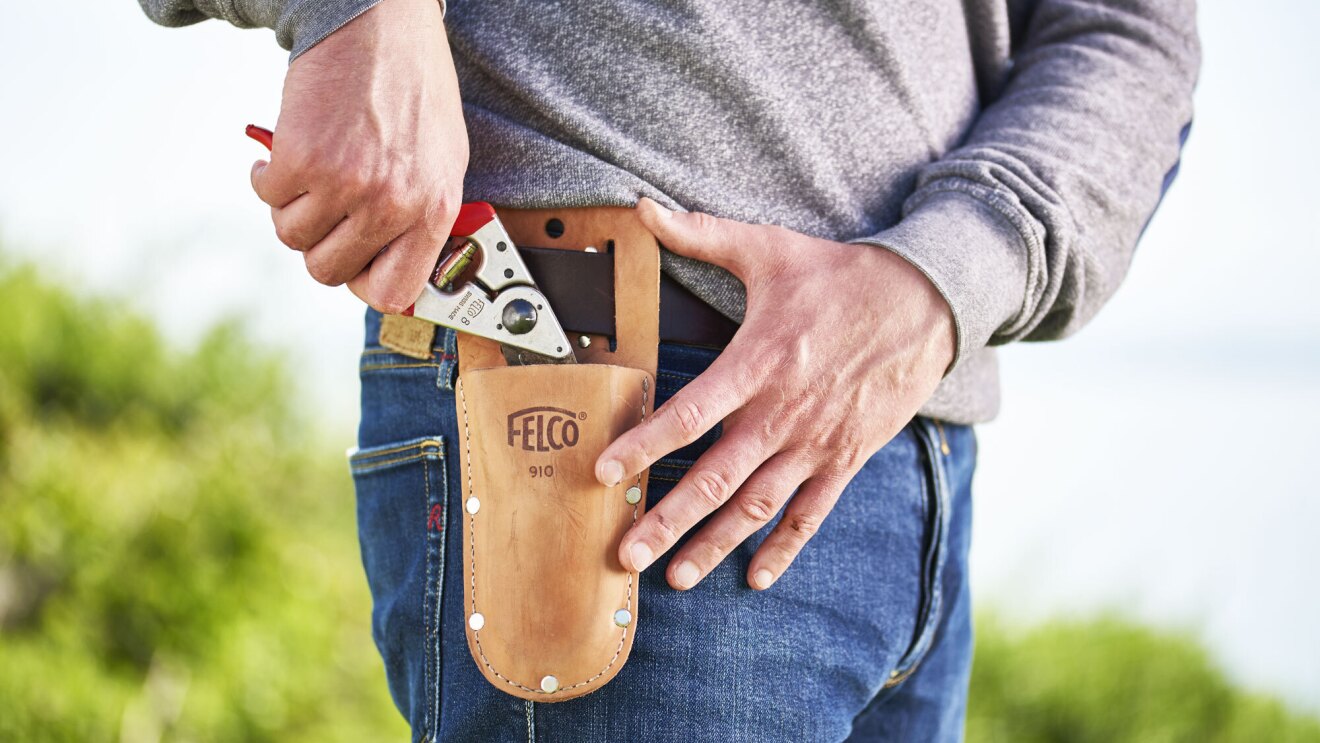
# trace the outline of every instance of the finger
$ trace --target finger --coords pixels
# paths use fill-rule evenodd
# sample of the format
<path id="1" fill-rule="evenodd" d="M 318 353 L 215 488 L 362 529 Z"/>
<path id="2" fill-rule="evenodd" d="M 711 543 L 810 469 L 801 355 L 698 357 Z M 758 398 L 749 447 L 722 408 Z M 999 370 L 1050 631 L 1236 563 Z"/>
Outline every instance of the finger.
<path id="1" fill-rule="evenodd" d="M 370 284 L 370 275 L 373 264 L 369 263 L 360 273 L 345 283 L 350 292 L 361 301 L 370 306 L 371 300 L 367 290 Z M 389 314 L 399 314 L 397 313 L 386 313 Z"/>
<path id="2" fill-rule="evenodd" d="M 761 465 L 741 486 L 725 506 L 719 509 L 706 525 L 678 551 L 670 562 L 669 581 L 671 586 L 681 589 L 691 588 L 718 566 L 732 551 L 772 520 L 792 495 L 794 491 L 810 474 L 811 463 L 789 453 L 778 453 Z"/>
<path id="3" fill-rule="evenodd" d="M 284 207 L 305 192 L 296 181 L 293 173 L 263 160 L 257 160 L 253 165 L 250 172 L 251 185 L 254 191 L 263 202 L 273 207 Z"/>
<path id="4" fill-rule="evenodd" d="M 344 283 L 351 293 L 361 301 L 384 314 L 399 314 L 407 307 L 400 308 L 393 304 L 377 306 L 381 304 L 375 297 L 387 283 L 383 278 L 385 270 L 377 270 L 377 261 L 389 253 L 394 241 L 391 241 L 376 254 L 358 274 Z"/>
<path id="5" fill-rule="evenodd" d="M 755 253 L 757 244 L 764 242 L 767 227 L 719 218 L 701 212 L 676 212 L 667 209 L 651 199 L 643 197 L 637 204 L 638 214 L 645 227 L 653 233 L 664 247 L 675 253 L 724 267 L 745 281 L 747 255 Z"/>
<path id="6" fill-rule="evenodd" d="M 347 282 L 350 289 L 358 298 L 380 311 L 390 314 L 398 314 L 415 302 L 433 271 L 439 255 L 452 227 L 457 212 L 443 200 L 429 211 L 418 225 L 396 238 L 357 276 Z"/>
<path id="7" fill-rule="evenodd" d="M 344 210 L 336 207 L 325 199 L 309 193 L 296 198 L 284 207 L 271 207 L 272 219 L 278 239 L 288 247 L 294 250 L 305 252 L 323 240 L 345 216 Z"/>
<path id="8" fill-rule="evenodd" d="M 642 423 L 623 434 L 602 452 L 596 463 L 596 476 L 601 483 L 610 486 L 637 474 L 663 456 L 697 439 L 750 399 L 761 385 L 764 362 L 757 363 L 756 355 L 745 350 L 751 347 L 736 338 L 716 359 L 709 368 L 684 387 Z"/>
<path id="9" fill-rule="evenodd" d="M 623 537 L 619 549 L 621 562 L 637 572 L 646 569 L 657 556 L 667 551 L 688 531 L 704 518 L 721 507 L 743 483 L 773 452 L 764 440 L 749 433 L 748 426 L 732 431 L 728 430 L 693 466 L 673 489 L 652 509 L 645 513 Z M 683 578 L 691 578 L 685 586 L 671 581 L 676 588 L 687 588 L 696 583 L 696 577 L 684 573 Z"/>
<path id="10" fill-rule="evenodd" d="M 819 476 L 806 481 L 792 499 L 779 522 L 767 537 L 751 560 L 748 570 L 748 583 L 753 589 L 764 590 L 774 584 L 787 569 L 809 540 L 814 536 L 840 496 L 847 482 L 845 478 Z"/>
<path id="11" fill-rule="evenodd" d="M 341 221 L 319 242 L 304 253 L 307 272 L 320 283 L 331 286 L 337 286 L 358 275 L 366 266 L 391 240 L 405 232 L 408 227 L 406 217 L 390 219 L 378 211 L 373 213 L 360 209 L 351 213 Z"/>
<path id="12" fill-rule="evenodd" d="M 350 290 L 367 304 L 385 314 L 398 314 L 416 301 L 434 269 L 442 244 L 436 241 L 427 230 L 415 228 L 390 241 L 388 247 L 381 251 L 360 274 L 347 282 Z"/>

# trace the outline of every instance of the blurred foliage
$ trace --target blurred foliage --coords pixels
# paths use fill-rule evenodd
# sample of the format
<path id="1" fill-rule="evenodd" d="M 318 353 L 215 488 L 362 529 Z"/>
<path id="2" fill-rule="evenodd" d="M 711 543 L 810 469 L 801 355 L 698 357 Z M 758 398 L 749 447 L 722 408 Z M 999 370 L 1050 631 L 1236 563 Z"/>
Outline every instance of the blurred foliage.
<path id="1" fill-rule="evenodd" d="M 369 601 L 358 558 L 350 481 L 336 447 L 287 402 L 292 381 L 279 359 L 254 348 L 232 324 L 213 329 L 188 353 L 169 347 L 149 320 L 106 300 L 85 300 L 41 278 L 32 268 L 0 266 L 0 677 L 0 741 L 406 741 L 407 730 L 391 704 L 369 631 Z M 1234 689 L 1194 643 L 1111 619 L 1052 623 L 1020 635 L 989 618 L 980 624 L 968 725 L 970 741 L 1320 741 L 1320 722 L 1288 713 L 1277 702 Z"/>
<path id="2" fill-rule="evenodd" d="M 1151 630 L 1114 617 L 1071 621 L 1057 620 L 1024 632 L 1007 629 L 992 616 L 978 616 L 976 653 L 968 715 L 967 739 L 975 743 L 1109 743 L 1119 741 L 1150 743 L 1304 742 L 1320 740 L 1320 721 L 1290 713 L 1275 699 L 1238 690 L 1215 668 L 1203 648 L 1189 638 Z"/>
<path id="3" fill-rule="evenodd" d="M 41 279 L 31 268 L 0 267 L 0 622 L 0 740 L 355 741 L 407 738 L 406 728 L 391 703 L 369 632 L 369 602 L 355 536 L 351 485 L 339 447 L 317 438 L 287 403 L 291 382 L 278 359 L 257 350 L 230 324 L 211 330 L 190 353 L 170 348 L 147 319 L 105 300 L 86 300 Z"/>

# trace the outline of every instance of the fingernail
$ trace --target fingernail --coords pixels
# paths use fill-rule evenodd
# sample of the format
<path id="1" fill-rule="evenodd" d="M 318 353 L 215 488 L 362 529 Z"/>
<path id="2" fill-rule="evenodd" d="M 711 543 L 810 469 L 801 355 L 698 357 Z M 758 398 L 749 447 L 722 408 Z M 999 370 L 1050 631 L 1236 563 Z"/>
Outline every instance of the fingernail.
<path id="1" fill-rule="evenodd" d="M 763 590 L 771 586 L 774 581 L 774 577 L 770 570 L 764 569 L 760 569 L 753 574 L 753 584 L 755 589 Z"/>
<path id="2" fill-rule="evenodd" d="M 695 585 L 699 579 L 699 571 L 696 565 L 688 561 L 684 561 L 674 570 L 674 578 L 675 582 L 679 588 L 686 589 Z"/>
<path id="3" fill-rule="evenodd" d="M 653 554 L 650 548 L 642 543 L 636 543 L 629 549 L 629 554 L 633 569 L 639 572 L 644 570 L 650 565 L 654 558 Z"/>
<path id="4" fill-rule="evenodd" d="M 606 485 L 612 487 L 618 484 L 624 476 L 622 465 L 614 460 L 608 460 L 600 467 L 599 474 L 600 481 Z"/>

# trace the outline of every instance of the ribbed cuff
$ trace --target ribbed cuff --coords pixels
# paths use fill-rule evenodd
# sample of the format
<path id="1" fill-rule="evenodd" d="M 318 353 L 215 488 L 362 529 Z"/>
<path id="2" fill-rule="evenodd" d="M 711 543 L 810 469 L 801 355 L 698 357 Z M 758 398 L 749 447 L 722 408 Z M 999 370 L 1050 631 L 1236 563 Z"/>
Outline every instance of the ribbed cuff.
<path id="1" fill-rule="evenodd" d="M 278 43 L 291 51 L 290 62 L 340 28 L 380 2 L 382 0 L 292 0 L 284 6 L 275 29 Z"/>
<path id="2" fill-rule="evenodd" d="M 957 351 L 950 372 L 963 360 L 987 345 L 998 329 L 1020 314 L 1025 302 L 1028 267 L 1027 253 L 1022 236 L 1006 217 L 975 197 L 959 191 L 938 191 L 928 196 L 898 224 L 876 235 L 851 241 L 885 248 L 901 256 L 929 278 L 951 307 L 957 334 Z"/>
<path id="3" fill-rule="evenodd" d="M 290 63 L 300 55 L 380 2 L 382 0 L 292 0 L 285 5 L 276 26 L 277 41 L 283 47 L 291 50 Z M 447 10 L 446 0 L 438 0 L 443 18 Z"/>

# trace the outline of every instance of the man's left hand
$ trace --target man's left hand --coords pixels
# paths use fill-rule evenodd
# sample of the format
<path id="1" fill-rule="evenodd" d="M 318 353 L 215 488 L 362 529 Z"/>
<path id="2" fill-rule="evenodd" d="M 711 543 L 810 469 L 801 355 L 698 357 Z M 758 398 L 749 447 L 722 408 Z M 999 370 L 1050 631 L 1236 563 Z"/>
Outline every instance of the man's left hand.
<path id="1" fill-rule="evenodd" d="M 670 212 L 647 198 L 637 204 L 642 221 L 668 250 L 727 268 L 747 286 L 747 309 L 742 327 L 709 369 L 690 382 L 643 423 L 615 440 L 597 460 L 596 477 L 607 486 L 633 476 L 669 453 L 692 442 L 723 420 L 723 434 L 665 497 L 630 529 L 619 545 L 623 566 L 642 571 L 708 515 L 714 517 L 671 558 L 666 578 L 675 589 L 691 589 L 741 543 L 783 511 L 783 517 L 751 559 L 747 576 L 750 587 L 765 590 L 779 578 L 818 529 L 850 480 L 868 460 L 911 420 L 935 389 L 953 358 L 956 341 L 952 311 L 931 282 L 906 260 L 883 248 L 816 239 L 781 227 L 748 224 L 697 213 Z"/>

